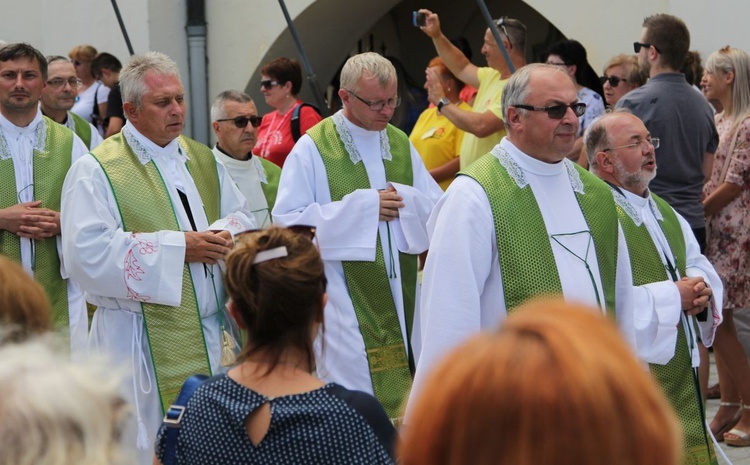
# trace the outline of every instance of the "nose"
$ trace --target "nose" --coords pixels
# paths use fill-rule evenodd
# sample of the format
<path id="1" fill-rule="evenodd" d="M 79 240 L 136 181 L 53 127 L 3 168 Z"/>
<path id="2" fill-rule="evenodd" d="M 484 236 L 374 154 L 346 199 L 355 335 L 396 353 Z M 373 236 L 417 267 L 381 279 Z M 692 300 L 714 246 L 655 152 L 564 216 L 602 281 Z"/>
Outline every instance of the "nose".
<path id="1" fill-rule="evenodd" d="M 603 88 L 606 89 L 610 89 L 612 88 L 609 80 L 606 80 L 603 84 Z"/>

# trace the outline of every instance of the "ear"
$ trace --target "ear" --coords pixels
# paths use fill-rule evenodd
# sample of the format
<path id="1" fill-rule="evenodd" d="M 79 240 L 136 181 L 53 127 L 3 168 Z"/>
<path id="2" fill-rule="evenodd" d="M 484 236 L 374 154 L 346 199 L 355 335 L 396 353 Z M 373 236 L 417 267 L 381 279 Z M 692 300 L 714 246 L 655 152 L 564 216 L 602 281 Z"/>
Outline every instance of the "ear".
<path id="1" fill-rule="evenodd" d="M 596 162 L 600 170 L 601 171 L 610 174 L 614 173 L 614 164 L 611 159 L 605 151 L 599 151 L 595 156 Z"/>
<path id="2" fill-rule="evenodd" d="M 522 123 L 521 118 L 522 120 L 522 116 L 520 113 L 515 107 L 512 106 L 508 108 L 507 115 L 507 121 L 504 122 L 514 128 L 518 127 Z"/>
<path id="3" fill-rule="evenodd" d="M 237 311 L 235 303 L 230 299 L 227 304 L 227 308 L 231 316 L 235 321 L 240 329 L 246 329 L 246 326 L 244 322 Z"/>
<path id="4" fill-rule="evenodd" d="M 285 90 L 289 93 L 293 92 L 292 91 L 292 85 L 291 81 L 287 81 L 283 86 Z"/>
<path id="5" fill-rule="evenodd" d="M 349 104 L 349 94 L 345 89 L 341 88 L 338 91 L 338 95 L 342 102 L 342 103 L 346 103 Z"/>
<path id="6" fill-rule="evenodd" d="M 328 299 L 327 292 L 323 294 L 322 299 L 322 304 L 320 313 L 317 317 L 315 321 L 322 324 L 324 320 L 324 309 L 327 304 Z"/>
<path id="7" fill-rule="evenodd" d="M 575 77 L 577 70 L 577 65 L 571 65 L 567 66 L 568 73 L 571 77 L 575 78 Z"/>
<path id="8" fill-rule="evenodd" d="M 734 71 L 727 71 L 729 72 L 724 73 L 722 77 L 726 84 L 731 84 L 733 83 L 735 79 L 735 75 Z"/>
<path id="9" fill-rule="evenodd" d="M 216 135 L 218 136 L 218 135 L 221 131 L 220 132 L 220 127 L 221 127 L 217 121 L 213 121 L 215 122 L 212 122 L 212 127 Z"/>
<path id="10" fill-rule="evenodd" d="M 135 105 L 131 102 L 124 102 L 123 107 L 124 113 L 128 120 L 134 123 L 138 121 L 138 111 Z"/>

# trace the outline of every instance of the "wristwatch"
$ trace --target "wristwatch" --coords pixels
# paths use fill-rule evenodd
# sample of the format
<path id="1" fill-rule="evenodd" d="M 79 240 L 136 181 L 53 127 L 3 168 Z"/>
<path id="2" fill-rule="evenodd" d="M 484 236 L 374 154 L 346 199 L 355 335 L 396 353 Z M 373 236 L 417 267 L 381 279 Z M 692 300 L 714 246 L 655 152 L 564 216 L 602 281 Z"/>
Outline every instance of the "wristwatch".
<path id="1" fill-rule="evenodd" d="M 441 98 L 438 103 L 437 106 L 438 111 L 441 111 L 443 107 L 451 103 L 451 101 L 446 97 L 442 98 Z"/>

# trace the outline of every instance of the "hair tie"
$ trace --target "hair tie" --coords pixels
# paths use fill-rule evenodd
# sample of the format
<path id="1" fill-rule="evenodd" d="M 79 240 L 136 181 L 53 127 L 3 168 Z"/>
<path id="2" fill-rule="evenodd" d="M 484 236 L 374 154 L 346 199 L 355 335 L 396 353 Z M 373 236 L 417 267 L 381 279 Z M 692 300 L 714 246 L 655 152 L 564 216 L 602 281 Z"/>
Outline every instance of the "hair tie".
<path id="1" fill-rule="evenodd" d="M 279 247 L 263 251 L 257 253 L 252 263 L 253 265 L 256 264 L 274 259 L 288 256 L 288 252 L 286 246 L 281 246 Z"/>

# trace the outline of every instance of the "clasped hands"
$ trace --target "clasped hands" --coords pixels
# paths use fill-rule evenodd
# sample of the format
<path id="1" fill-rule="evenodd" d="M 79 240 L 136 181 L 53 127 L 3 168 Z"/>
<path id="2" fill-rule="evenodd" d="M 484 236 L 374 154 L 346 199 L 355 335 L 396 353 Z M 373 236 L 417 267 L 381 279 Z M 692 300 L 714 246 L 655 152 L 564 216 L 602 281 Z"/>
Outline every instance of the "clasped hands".
<path id="1" fill-rule="evenodd" d="M 713 292 L 707 285 L 702 277 L 684 277 L 680 280 L 675 282 L 680 293 L 682 306 L 682 310 L 689 315 L 696 315 L 705 309 L 709 304 L 711 300 Z"/>
<path id="2" fill-rule="evenodd" d="M 36 240 L 40 240 L 60 234 L 60 213 L 47 208 L 41 207 L 42 200 L 35 201 L 20 203 L 10 207 L 0 210 L 0 229 L 4 229 L 21 237 Z"/>

